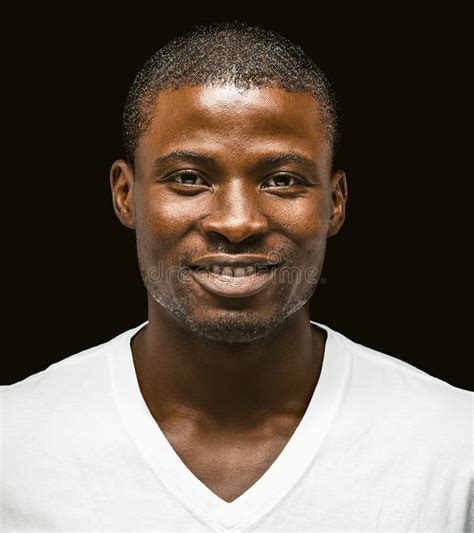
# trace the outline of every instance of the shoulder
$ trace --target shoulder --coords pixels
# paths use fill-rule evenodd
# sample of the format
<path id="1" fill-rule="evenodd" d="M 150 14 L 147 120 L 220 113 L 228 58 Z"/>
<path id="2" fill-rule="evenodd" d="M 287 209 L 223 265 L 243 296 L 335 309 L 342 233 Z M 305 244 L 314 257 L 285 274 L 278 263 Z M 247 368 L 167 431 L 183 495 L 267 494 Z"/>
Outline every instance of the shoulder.
<path id="1" fill-rule="evenodd" d="M 22 393 L 22 391 L 33 390 L 44 384 L 56 379 L 56 377 L 65 377 L 78 374 L 74 373 L 85 369 L 96 360 L 104 355 L 107 349 L 108 342 L 96 346 L 88 348 L 74 354 L 67 356 L 59 361 L 50 365 L 45 369 L 29 376 L 22 380 L 9 385 L 0 385 L 0 391 L 4 394 Z M 75 372 L 72 372 L 73 367 Z"/>
<path id="2" fill-rule="evenodd" d="M 53 460 L 55 454 L 61 455 L 65 449 L 76 450 L 78 445 L 85 442 L 90 446 L 94 445 L 98 437 L 107 439 L 114 434 L 121 423 L 116 410 L 115 397 L 110 362 L 112 358 L 121 356 L 136 328 L 132 328 L 105 342 L 73 354 L 17 383 L 1 387 L 0 392 L 0 425 L 5 445 L 0 452 L 11 461 L 30 461 L 42 463 L 41 457 L 48 457 Z"/>
<path id="3" fill-rule="evenodd" d="M 120 334 L 109 340 L 66 357 L 43 370 L 11 385 L 4 385 L 0 387 L 0 399 L 4 416 L 10 414 L 16 418 L 27 418 L 31 421 L 34 417 L 46 415 L 52 411 L 57 412 L 61 407 L 67 405 L 71 408 L 75 405 L 91 402 L 95 396 L 101 393 L 109 380 L 109 370 L 108 357 L 118 345 L 119 340 L 127 337 L 135 328 Z"/>
<path id="4" fill-rule="evenodd" d="M 69 356 L 51 365 L 45 369 L 11 385 L 4 385 L 0 387 L 0 399 L 2 410 L 2 418 L 5 430 L 15 428 L 19 429 L 23 422 L 27 425 L 35 425 L 35 421 L 47 419 L 52 413 L 62 409 L 67 404 L 73 405 L 79 399 L 87 396 L 86 390 L 93 388 L 92 383 L 104 376 L 105 372 L 108 343 L 103 343 Z"/>
<path id="5" fill-rule="evenodd" d="M 434 393 L 445 400 L 459 400 L 464 403 L 471 404 L 473 396 L 472 392 L 454 386 L 397 357 L 382 352 L 363 345 L 352 340 L 341 333 L 326 327 L 333 336 L 338 344 L 350 357 L 354 366 L 354 370 L 359 371 L 361 377 L 365 376 L 367 380 L 376 376 L 385 384 L 390 383 L 397 388 L 403 389 L 406 393 L 412 390 L 418 394 L 430 394 Z"/>
<path id="6" fill-rule="evenodd" d="M 466 450 L 472 446 L 472 424 L 474 397 L 472 392 L 454 386 L 398 358 L 355 342 L 340 333 L 329 329 L 332 334 L 340 351 L 347 359 L 350 370 L 347 391 L 347 396 L 353 404 L 365 409 L 367 416 L 372 416 L 382 426 L 387 426 L 387 431 L 399 431 L 414 436 L 419 435 L 426 439 L 434 438 L 440 445 L 444 442 L 448 450 L 454 441 Z"/>

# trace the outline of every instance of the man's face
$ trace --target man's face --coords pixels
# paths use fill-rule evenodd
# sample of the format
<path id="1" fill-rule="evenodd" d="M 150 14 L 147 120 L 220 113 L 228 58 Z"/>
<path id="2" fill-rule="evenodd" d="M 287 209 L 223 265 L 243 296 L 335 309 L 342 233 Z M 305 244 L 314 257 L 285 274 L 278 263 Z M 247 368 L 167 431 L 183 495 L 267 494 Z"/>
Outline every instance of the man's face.
<path id="1" fill-rule="evenodd" d="M 318 282 L 323 262 L 327 237 L 338 230 L 343 221 L 345 197 L 343 172 L 331 173 L 331 148 L 326 139 L 317 101 L 307 93 L 292 93 L 276 88 L 241 90 L 233 86 L 194 86 L 159 93 L 153 108 L 151 125 L 139 140 L 135 156 L 135 172 L 128 168 L 120 176 L 129 186 L 126 201 L 130 211 L 119 215 L 123 223 L 136 230 L 138 257 L 141 274 L 150 297 L 187 330 L 211 342 L 236 343 L 255 341 L 269 336 L 290 316 L 307 303 Z M 226 254 L 238 259 L 242 253 L 265 257 L 275 265 L 261 271 L 247 270 L 213 270 L 211 263 L 219 264 L 219 258 L 204 259 L 211 254 Z"/>

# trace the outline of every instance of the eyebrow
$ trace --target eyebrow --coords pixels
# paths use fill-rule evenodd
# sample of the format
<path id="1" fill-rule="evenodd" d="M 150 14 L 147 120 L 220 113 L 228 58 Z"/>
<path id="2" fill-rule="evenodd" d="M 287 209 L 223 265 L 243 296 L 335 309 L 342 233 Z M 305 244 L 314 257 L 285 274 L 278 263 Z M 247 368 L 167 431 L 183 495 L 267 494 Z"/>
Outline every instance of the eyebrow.
<path id="1" fill-rule="evenodd" d="M 173 161 L 185 159 L 192 160 L 198 163 L 202 163 L 213 164 L 214 162 L 213 158 L 202 154 L 189 151 L 177 150 L 169 153 L 163 156 L 158 157 L 155 161 L 153 165 L 155 170 L 158 170 L 160 166 Z"/>
<path id="2" fill-rule="evenodd" d="M 315 172 L 317 172 L 318 168 L 315 161 L 297 153 L 291 152 L 287 153 L 280 153 L 273 156 L 266 157 L 259 162 L 259 165 L 265 166 L 269 166 L 284 163 L 295 163 L 303 165 Z"/>
<path id="3" fill-rule="evenodd" d="M 295 163 L 303 165 L 313 172 L 317 172 L 318 168 L 315 161 L 295 152 L 284 152 L 262 158 L 258 161 L 257 166 L 260 167 L 267 167 L 285 163 Z M 192 160 L 198 163 L 202 163 L 216 165 L 215 160 L 211 157 L 203 154 L 190 151 L 176 150 L 159 157 L 155 161 L 153 166 L 157 170 L 160 166 L 173 161 L 185 159 Z"/>

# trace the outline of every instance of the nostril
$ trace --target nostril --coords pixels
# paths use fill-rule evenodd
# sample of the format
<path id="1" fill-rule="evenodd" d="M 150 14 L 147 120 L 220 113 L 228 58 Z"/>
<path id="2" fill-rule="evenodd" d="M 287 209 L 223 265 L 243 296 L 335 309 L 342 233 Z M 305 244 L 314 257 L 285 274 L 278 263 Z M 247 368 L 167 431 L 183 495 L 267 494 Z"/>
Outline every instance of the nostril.
<path id="1" fill-rule="evenodd" d="M 261 213 L 253 212 L 247 216 L 237 215 L 233 216 L 229 209 L 221 209 L 223 214 L 218 216 L 214 213 L 201 220 L 201 227 L 208 235 L 212 234 L 220 238 L 225 237 L 231 243 L 240 243 L 245 240 L 254 237 L 260 236 L 268 231 L 269 227 L 268 221 Z"/>

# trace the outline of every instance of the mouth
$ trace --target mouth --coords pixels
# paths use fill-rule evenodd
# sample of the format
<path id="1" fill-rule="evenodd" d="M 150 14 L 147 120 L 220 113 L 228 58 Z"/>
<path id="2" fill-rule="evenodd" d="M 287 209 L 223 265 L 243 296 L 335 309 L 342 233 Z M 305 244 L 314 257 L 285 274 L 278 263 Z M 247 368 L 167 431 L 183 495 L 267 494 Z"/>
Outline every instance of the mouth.
<path id="1" fill-rule="evenodd" d="M 235 277 L 248 277 L 263 272 L 269 272 L 276 268 L 279 265 L 265 265 L 255 264 L 251 265 L 247 264 L 248 265 L 232 266 L 213 265 L 207 266 L 191 265 L 190 269 L 195 272 L 206 272 L 215 274 L 220 276 Z"/>
<path id="2" fill-rule="evenodd" d="M 262 265 L 255 264 L 243 266 L 223 266 L 217 265 L 205 266 L 190 266 L 191 273 L 195 281 L 202 287 L 208 291 L 219 296 L 233 298 L 239 298 L 251 296 L 262 291 L 271 283 L 275 276 L 278 265 Z"/>

